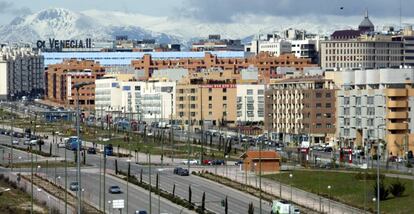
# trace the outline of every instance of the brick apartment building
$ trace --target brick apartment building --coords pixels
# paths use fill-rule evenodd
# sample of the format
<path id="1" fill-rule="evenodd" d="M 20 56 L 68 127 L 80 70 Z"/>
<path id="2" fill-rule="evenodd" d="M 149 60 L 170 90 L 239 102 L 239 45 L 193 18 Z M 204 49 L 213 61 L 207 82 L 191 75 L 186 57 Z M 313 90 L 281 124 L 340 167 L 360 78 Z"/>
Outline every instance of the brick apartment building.
<path id="1" fill-rule="evenodd" d="M 189 118 L 191 122 L 191 129 L 200 129 L 201 127 L 202 121 L 204 121 L 204 128 L 213 127 L 218 127 L 221 125 L 234 125 L 237 118 L 236 109 L 237 88 L 236 84 L 240 77 L 240 75 L 236 75 L 230 71 L 224 71 L 217 69 L 209 69 L 201 72 L 191 74 L 177 83 L 176 90 L 176 118 L 179 124 L 188 129 Z"/>
<path id="2" fill-rule="evenodd" d="M 326 143 L 335 138 L 335 113 L 336 109 L 335 102 L 335 95 L 336 91 L 334 81 L 325 79 L 323 76 L 304 76 L 302 77 L 292 78 L 281 80 L 269 85 L 266 95 L 265 116 L 265 128 L 274 139 L 286 142 L 299 142 L 310 137 L 310 143 Z"/>
<path id="3" fill-rule="evenodd" d="M 95 82 L 95 80 L 105 74 L 105 69 L 100 64 L 90 60 L 84 60 L 80 61 L 75 59 L 69 59 L 71 60 L 66 60 L 59 64 L 55 64 L 47 66 L 45 73 L 45 99 L 50 102 L 59 104 L 66 107 L 74 107 L 76 103 L 76 90 L 72 89 L 73 85 L 83 82 Z M 95 84 L 83 87 L 79 91 L 79 102 L 82 109 L 94 109 L 95 101 Z"/>
<path id="4" fill-rule="evenodd" d="M 207 52 L 203 58 L 193 58 L 165 60 L 153 60 L 151 55 L 146 55 L 140 60 L 132 60 L 132 66 L 136 69 L 141 69 L 145 71 L 145 78 L 150 78 L 154 70 L 157 70 L 171 68 L 183 68 L 188 69 L 190 73 L 199 72 L 205 69 L 215 68 L 219 68 L 223 70 L 228 70 L 238 74 L 242 69 L 246 69 L 250 66 L 257 67 L 259 72 L 259 80 L 264 83 L 268 83 L 270 79 L 278 77 L 277 72 L 277 67 L 292 67 L 298 70 L 303 70 L 304 67 L 314 67 L 318 65 L 312 64 L 310 59 L 305 59 L 297 58 L 291 54 L 282 55 L 278 57 L 263 53 L 245 58 L 220 58 Z"/>

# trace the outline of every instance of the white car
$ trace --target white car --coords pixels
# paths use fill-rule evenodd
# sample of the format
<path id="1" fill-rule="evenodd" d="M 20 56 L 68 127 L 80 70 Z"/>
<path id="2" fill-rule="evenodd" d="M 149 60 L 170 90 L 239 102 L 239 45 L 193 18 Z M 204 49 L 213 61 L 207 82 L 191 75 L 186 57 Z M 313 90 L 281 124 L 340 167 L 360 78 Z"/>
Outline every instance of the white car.
<path id="1" fill-rule="evenodd" d="M 13 140 L 12 143 L 14 145 L 19 145 L 19 141 L 17 140 Z"/>
<path id="2" fill-rule="evenodd" d="M 189 160 L 184 160 L 183 159 L 182 164 L 186 164 L 190 163 L 190 165 L 196 165 L 200 162 L 199 161 L 194 159 L 192 160 L 187 161 Z"/>
<path id="3" fill-rule="evenodd" d="M 57 146 L 59 148 L 65 148 L 66 147 L 65 143 L 58 143 Z"/>

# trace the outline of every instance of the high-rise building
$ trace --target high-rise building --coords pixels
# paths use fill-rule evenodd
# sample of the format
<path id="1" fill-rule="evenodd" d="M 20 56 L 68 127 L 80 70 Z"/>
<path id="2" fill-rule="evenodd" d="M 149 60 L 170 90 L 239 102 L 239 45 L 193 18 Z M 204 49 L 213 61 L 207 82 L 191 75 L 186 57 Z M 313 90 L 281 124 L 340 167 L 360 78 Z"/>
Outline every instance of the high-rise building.
<path id="1" fill-rule="evenodd" d="M 44 64 L 43 56 L 29 48 L 11 47 L 6 47 L 0 48 L 0 100 L 13 99 L 24 96 L 35 97 L 40 97 L 44 91 L 44 78 L 43 74 Z"/>
<path id="2" fill-rule="evenodd" d="M 86 82 L 91 82 L 94 84 L 83 87 L 79 90 L 79 103 L 81 108 L 87 110 L 93 110 L 95 105 L 95 80 L 101 77 L 105 74 L 105 69 L 98 63 L 88 60 L 83 60 L 69 59 L 59 64 L 49 65 L 45 71 L 45 99 L 53 103 L 56 103 L 68 107 L 76 107 L 77 91 L 73 88 L 75 84 Z"/>
<path id="3" fill-rule="evenodd" d="M 336 88 L 334 82 L 318 75 L 316 76 L 304 76 L 293 78 L 284 79 L 271 83 L 266 91 L 266 95 L 265 100 L 266 104 L 265 109 L 265 129 L 273 139 L 282 142 L 291 142 L 300 143 L 309 139 L 310 143 L 333 143 L 335 136 L 335 119 L 336 115 L 335 100 Z"/>
<path id="4" fill-rule="evenodd" d="M 383 144 L 386 143 L 384 154 L 389 155 L 403 157 L 409 151 L 414 151 L 414 114 L 410 110 L 414 108 L 414 89 L 412 86 L 414 82 L 414 69 L 408 68 L 403 69 L 348 70 L 341 72 L 343 82 L 341 88 L 337 93 L 338 113 L 337 129 L 339 135 L 340 143 L 344 146 L 349 146 L 352 148 L 363 148 L 368 152 L 372 145 L 380 140 Z"/>

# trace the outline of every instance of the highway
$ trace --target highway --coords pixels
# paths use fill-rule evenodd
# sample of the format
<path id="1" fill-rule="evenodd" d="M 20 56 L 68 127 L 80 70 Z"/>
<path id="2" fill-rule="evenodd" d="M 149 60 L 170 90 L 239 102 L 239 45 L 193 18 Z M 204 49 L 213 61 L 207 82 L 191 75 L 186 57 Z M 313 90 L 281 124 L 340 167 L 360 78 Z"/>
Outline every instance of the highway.
<path id="1" fill-rule="evenodd" d="M 249 203 L 253 201 L 255 213 L 259 213 L 259 199 L 248 194 L 226 187 L 222 185 L 193 175 L 187 176 L 177 176 L 172 173 L 174 165 L 162 168 L 158 166 L 152 168 L 151 172 L 152 176 L 152 183 L 155 187 L 156 172 L 160 173 L 160 187 L 165 190 L 171 192 L 175 183 L 176 187 L 176 194 L 184 199 L 188 199 L 188 188 L 190 184 L 192 188 L 192 202 L 200 202 L 204 191 L 206 194 L 206 208 L 216 213 L 224 213 L 224 207 L 222 207 L 220 201 L 228 197 L 228 207 L 229 213 L 243 213 L 247 212 Z M 99 155 L 87 155 L 87 164 L 92 166 L 90 170 L 82 169 L 82 187 L 92 188 L 93 195 L 91 199 L 94 203 L 98 204 L 98 200 L 94 198 L 99 196 L 99 172 Z M 118 159 L 118 168 L 123 171 L 127 170 L 127 158 L 107 157 L 107 168 L 114 172 L 115 166 L 115 159 Z M 149 182 L 149 173 L 148 166 L 144 166 L 135 164 L 131 164 L 131 173 L 139 177 L 139 173 L 143 168 L 143 181 Z M 130 209 L 138 209 L 143 206 L 148 207 L 148 193 L 146 193 L 143 199 L 147 205 L 135 204 Z M 64 157 L 64 148 L 57 149 L 53 144 L 53 154 L 57 153 L 60 157 Z M 264 212 L 270 213 L 270 206 L 266 201 L 262 206 Z M 0 136 L 0 142 L 10 142 L 10 136 Z M 45 151 L 49 151 L 50 137 L 42 148 Z M 67 150 L 67 158 L 73 161 L 73 152 Z M 126 186 L 121 186 L 120 181 L 114 182 L 126 191 Z M 140 193 L 130 193 L 130 198 L 136 194 L 139 198 Z M 49 175 L 54 176 L 54 171 L 49 169 Z M 38 149 L 36 145 L 33 149 Z M 18 147 L 24 147 L 22 144 Z M 96 177 L 93 176 L 95 172 Z M 158 200 L 151 200 L 155 202 Z M 90 172 L 94 170 L 94 173 Z"/>

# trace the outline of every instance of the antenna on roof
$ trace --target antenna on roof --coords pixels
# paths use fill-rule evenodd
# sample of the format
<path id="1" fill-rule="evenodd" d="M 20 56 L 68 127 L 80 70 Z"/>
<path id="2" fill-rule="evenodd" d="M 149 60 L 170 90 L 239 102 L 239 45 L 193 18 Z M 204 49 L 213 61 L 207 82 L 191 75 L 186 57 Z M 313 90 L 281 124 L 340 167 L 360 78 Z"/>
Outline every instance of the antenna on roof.
<path id="1" fill-rule="evenodd" d="M 399 18 L 400 20 L 399 19 L 400 31 L 402 28 L 402 1 L 400 0 L 399 3 Z"/>

